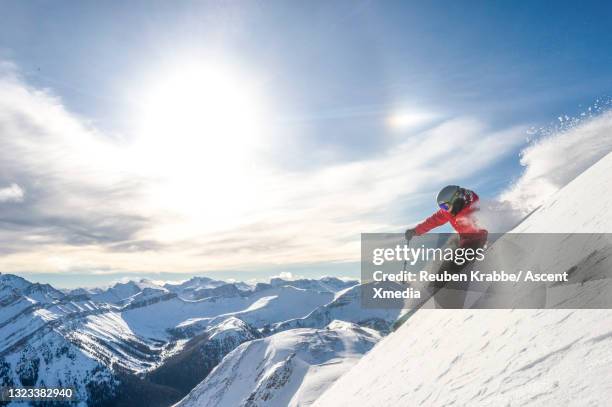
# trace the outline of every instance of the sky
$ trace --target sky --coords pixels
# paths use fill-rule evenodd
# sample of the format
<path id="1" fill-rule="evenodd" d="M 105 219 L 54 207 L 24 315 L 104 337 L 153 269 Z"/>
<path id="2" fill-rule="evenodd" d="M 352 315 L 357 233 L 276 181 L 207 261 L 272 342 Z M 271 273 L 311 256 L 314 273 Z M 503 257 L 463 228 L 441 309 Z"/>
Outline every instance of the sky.
<path id="1" fill-rule="evenodd" d="M 338 1 L 97 2 L 6 1 L 0 2 L 0 272 L 17 273 L 33 280 L 68 286 L 100 284 L 127 276 L 179 279 L 198 274 L 245 280 L 289 273 L 294 276 L 358 276 L 360 233 L 402 231 L 436 210 L 434 194 L 446 184 L 459 184 L 476 190 L 485 201 L 507 201 L 520 210 L 530 210 L 542 196 L 553 192 L 610 149 L 607 110 L 612 90 L 612 5 L 608 2 L 404 2 Z"/>

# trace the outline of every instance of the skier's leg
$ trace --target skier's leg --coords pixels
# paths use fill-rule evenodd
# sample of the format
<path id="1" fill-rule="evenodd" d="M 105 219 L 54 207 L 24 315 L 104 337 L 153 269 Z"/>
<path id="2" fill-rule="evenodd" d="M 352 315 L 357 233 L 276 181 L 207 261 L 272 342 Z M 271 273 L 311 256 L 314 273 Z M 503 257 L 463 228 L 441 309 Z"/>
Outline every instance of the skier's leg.
<path id="1" fill-rule="evenodd" d="M 450 282 L 442 282 L 436 283 L 438 287 L 434 294 L 436 308 L 462 308 L 465 297 L 465 294 L 468 284 L 463 282 L 457 282 L 454 281 Z M 459 265 L 452 261 L 445 263 L 439 272 L 442 273 L 445 271 L 451 275 L 460 274 L 467 265 Z"/>
<path id="2" fill-rule="evenodd" d="M 469 281 L 453 282 L 448 283 L 436 283 L 440 285 L 434 294 L 436 306 L 440 308 L 463 308 L 469 285 Z M 473 261 L 467 262 L 463 264 L 458 264 L 454 261 L 449 261 L 442 264 L 439 270 L 439 274 L 445 271 L 449 274 L 459 274 L 467 272 L 468 268 L 472 266 Z M 469 240 L 459 243 L 457 248 L 476 250 L 485 246 L 486 241 L 480 240 Z"/>

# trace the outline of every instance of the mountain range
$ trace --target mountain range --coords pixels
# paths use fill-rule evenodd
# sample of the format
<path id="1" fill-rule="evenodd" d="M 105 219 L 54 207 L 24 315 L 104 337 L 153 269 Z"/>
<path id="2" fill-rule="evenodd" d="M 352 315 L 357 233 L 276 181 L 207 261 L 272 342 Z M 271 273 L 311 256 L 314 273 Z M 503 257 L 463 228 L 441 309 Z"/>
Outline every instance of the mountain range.
<path id="1" fill-rule="evenodd" d="M 226 355 L 243 343 L 262 339 L 287 328 L 282 323 L 298 320 L 334 303 L 346 303 L 345 295 L 357 282 L 332 278 L 288 280 L 273 277 L 268 284 L 231 283 L 199 276 L 181 283 L 159 283 L 147 280 L 121 282 L 106 288 L 59 290 L 47 284 L 33 283 L 14 275 L 0 273 L 0 386 L 71 386 L 77 391 L 77 399 L 87 406 L 126 405 L 168 406 L 183 397 L 211 372 Z M 322 329 L 331 321 L 321 321 L 310 326 Z M 387 327 L 394 321 L 393 315 L 387 315 L 388 319 L 381 324 Z"/>

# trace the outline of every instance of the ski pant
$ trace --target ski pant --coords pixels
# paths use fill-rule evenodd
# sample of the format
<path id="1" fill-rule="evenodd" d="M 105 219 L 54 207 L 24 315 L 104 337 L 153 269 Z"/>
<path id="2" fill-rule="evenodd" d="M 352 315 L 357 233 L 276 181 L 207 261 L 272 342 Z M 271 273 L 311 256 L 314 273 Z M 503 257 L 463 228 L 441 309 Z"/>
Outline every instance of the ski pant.
<path id="1" fill-rule="evenodd" d="M 451 282 L 437 281 L 432 284 L 431 288 L 437 308 L 462 308 L 469 286 L 469 281 L 465 282 Z M 441 263 L 436 274 L 441 274 L 445 271 L 449 274 L 460 274 L 469 269 L 473 262 L 467 262 L 463 264 L 457 264 L 454 260 L 449 260 Z M 486 239 L 468 239 L 460 241 L 455 237 L 454 241 L 449 241 L 446 247 L 451 247 L 474 250 L 484 248 L 486 244 Z"/>

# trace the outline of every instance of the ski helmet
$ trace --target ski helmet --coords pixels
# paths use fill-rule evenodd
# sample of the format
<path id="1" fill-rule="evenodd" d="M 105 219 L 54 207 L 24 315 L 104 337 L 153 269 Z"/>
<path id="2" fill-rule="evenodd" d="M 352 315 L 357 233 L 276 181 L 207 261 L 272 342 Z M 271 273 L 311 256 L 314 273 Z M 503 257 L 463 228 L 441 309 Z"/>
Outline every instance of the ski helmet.
<path id="1" fill-rule="evenodd" d="M 441 189 L 437 196 L 437 202 L 439 207 L 443 209 L 448 210 L 452 207 L 454 202 L 461 194 L 462 188 L 456 185 L 448 185 Z"/>

